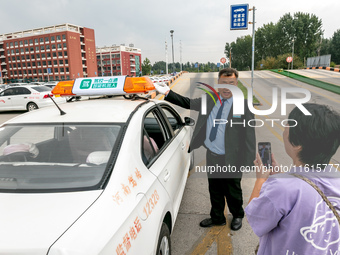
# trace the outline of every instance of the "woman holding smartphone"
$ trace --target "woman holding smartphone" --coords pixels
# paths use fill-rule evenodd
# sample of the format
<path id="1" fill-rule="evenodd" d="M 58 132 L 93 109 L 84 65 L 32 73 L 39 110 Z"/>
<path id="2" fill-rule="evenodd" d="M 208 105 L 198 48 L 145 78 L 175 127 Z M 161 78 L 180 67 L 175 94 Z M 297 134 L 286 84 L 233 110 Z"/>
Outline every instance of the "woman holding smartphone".
<path id="1" fill-rule="evenodd" d="M 304 115 L 296 106 L 289 115 L 289 119 L 297 120 L 298 125 L 294 127 L 286 127 L 283 133 L 284 144 L 286 153 L 291 157 L 293 165 L 289 172 L 276 174 L 268 172 L 263 166 L 259 152 L 254 162 L 258 168 L 256 181 L 248 205 L 245 210 L 248 221 L 254 232 L 260 239 L 258 254 L 274 255 L 281 254 L 287 255 L 318 254 L 340 254 L 340 226 L 340 174 L 337 170 L 338 165 L 330 164 L 331 158 L 336 152 L 340 143 L 340 115 L 323 105 L 313 104 L 303 104 L 312 115 Z M 272 153 L 272 166 L 275 170 L 278 165 Z"/>

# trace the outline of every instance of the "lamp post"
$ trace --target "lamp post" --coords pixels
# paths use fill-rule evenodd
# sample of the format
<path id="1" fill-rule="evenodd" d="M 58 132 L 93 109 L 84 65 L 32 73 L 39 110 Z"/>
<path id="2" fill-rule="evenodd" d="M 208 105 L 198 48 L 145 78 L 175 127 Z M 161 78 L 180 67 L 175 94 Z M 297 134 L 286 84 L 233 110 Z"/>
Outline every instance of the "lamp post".
<path id="1" fill-rule="evenodd" d="M 175 71 L 174 59 L 174 55 L 173 40 L 173 36 L 174 30 L 170 30 L 172 42 L 172 53 L 173 67 L 173 75 Z"/>
<path id="2" fill-rule="evenodd" d="M 231 53 L 232 47 L 230 47 L 230 49 L 229 54 L 230 52 L 229 61 L 229 66 L 231 69 Z"/>
<path id="3" fill-rule="evenodd" d="M 292 42 L 293 43 L 292 48 L 292 63 L 291 68 L 293 71 L 293 66 L 294 52 L 294 45 L 295 37 L 293 37 Z"/>

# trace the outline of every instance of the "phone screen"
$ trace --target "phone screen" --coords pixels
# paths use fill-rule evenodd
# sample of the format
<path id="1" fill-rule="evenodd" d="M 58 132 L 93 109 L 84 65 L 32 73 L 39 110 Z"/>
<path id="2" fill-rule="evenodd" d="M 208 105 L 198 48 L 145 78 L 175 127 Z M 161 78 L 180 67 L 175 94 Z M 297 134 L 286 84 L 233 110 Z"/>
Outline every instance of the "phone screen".
<path id="1" fill-rule="evenodd" d="M 272 165 L 271 154 L 271 143 L 269 142 L 259 142 L 258 145 L 258 151 L 261 158 L 262 162 L 264 166 L 268 167 Z"/>

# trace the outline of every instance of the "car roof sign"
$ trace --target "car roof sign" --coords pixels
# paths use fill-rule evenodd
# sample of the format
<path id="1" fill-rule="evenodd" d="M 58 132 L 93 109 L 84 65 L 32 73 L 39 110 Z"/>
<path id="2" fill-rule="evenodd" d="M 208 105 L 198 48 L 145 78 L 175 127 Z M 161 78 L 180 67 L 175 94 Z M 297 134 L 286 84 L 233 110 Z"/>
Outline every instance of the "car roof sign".
<path id="1" fill-rule="evenodd" d="M 82 96 L 89 95 L 121 95 L 128 94 L 147 93 L 148 91 L 155 90 L 155 88 L 151 80 L 147 77 L 138 77 L 116 76 L 106 76 L 104 77 L 96 77 L 78 78 L 73 81 L 62 81 L 58 83 L 56 87 L 52 90 L 52 94 L 57 94 L 63 96 L 72 96 L 77 95 Z"/>

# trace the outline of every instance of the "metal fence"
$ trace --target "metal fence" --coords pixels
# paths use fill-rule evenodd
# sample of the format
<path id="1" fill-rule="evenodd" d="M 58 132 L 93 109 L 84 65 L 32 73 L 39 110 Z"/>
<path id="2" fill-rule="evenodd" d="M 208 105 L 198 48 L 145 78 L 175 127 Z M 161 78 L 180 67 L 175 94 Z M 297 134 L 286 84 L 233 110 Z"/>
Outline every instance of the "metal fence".
<path id="1" fill-rule="evenodd" d="M 330 65 L 331 59 L 331 55 L 322 55 L 324 56 L 313 57 L 307 58 L 307 67 L 329 67 Z"/>

